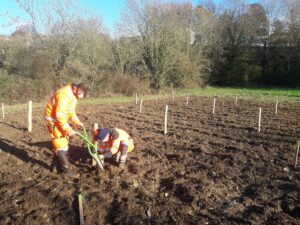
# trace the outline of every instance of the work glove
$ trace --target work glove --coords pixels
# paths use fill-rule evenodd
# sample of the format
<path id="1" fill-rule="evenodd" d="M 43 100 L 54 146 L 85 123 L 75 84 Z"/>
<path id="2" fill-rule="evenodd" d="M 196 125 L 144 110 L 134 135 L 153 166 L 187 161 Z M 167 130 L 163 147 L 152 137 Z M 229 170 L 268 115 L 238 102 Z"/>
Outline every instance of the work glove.
<path id="1" fill-rule="evenodd" d="M 73 137 L 77 134 L 76 133 L 73 129 L 69 131 L 68 130 L 67 135 L 69 137 Z"/>
<path id="2" fill-rule="evenodd" d="M 98 155 L 100 161 L 102 165 L 104 165 L 104 161 L 105 157 L 102 155 Z"/>
<path id="3" fill-rule="evenodd" d="M 113 152 L 109 151 L 105 153 L 102 155 L 106 158 L 111 158 L 113 154 L 111 153 Z"/>
<path id="4" fill-rule="evenodd" d="M 105 149 L 101 148 L 98 148 L 99 155 L 100 154 L 104 154 L 110 151 L 110 148 L 103 148 Z"/>
<path id="5" fill-rule="evenodd" d="M 81 129 L 80 130 L 84 128 L 84 124 L 81 122 L 78 123 L 73 126 L 77 129 Z"/>

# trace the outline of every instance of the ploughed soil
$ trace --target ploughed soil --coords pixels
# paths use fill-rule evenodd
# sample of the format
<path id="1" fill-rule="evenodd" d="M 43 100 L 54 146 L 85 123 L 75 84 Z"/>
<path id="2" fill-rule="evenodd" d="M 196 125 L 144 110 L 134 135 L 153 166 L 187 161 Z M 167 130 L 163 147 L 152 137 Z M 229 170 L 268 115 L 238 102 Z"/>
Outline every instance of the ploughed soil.
<path id="1" fill-rule="evenodd" d="M 218 98 L 216 102 L 216 113 L 212 114 L 213 97 L 190 97 L 188 106 L 185 102 L 185 98 L 175 98 L 175 100 L 153 101 L 144 101 L 142 114 L 139 113 L 139 106 L 133 103 L 114 105 L 78 105 L 77 110 L 79 117 L 90 130 L 90 138 L 94 122 L 99 123 L 99 127 L 117 127 L 125 130 L 132 135 L 135 143 L 135 150 L 129 154 L 125 169 L 121 170 L 111 159 L 105 162 L 105 171 L 94 170 L 91 166 L 91 161 L 83 142 L 78 136 L 70 141 L 70 159 L 73 166 L 80 174 L 80 180 L 67 179 L 56 173 L 51 171 L 52 153 L 50 140 L 42 119 L 43 109 L 34 112 L 32 133 L 27 132 L 27 112 L 8 114 L 5 119 L 0 121 L 0 224 L 57 224 L 61 225 L 79 224 L 78 201 L 78 192 L 83 194 L 84 224 L 256 224 L 300 224 L 300 158 L 298 167 L 294 169 L 296 140 L 300 140 L 300 103 L 279 102 L 278 112 L 275 116 L 275 102 L 260 102 L 240 99 L 236 106 L 234 99 Z M 165 104 L 169 104 L 168 133 L 164 136 L 163 129 Z M 257 130 L 259 106 L 262 107 L 261 133 Z"/>

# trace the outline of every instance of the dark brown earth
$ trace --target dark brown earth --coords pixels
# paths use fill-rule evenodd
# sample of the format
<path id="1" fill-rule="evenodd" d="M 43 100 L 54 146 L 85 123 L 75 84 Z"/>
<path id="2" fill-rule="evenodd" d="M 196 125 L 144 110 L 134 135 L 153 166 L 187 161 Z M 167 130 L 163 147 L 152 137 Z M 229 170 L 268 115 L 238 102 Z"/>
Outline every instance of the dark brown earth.
<path id="1" fill-rule="evenodd" d="M 143 113 L 139 115 L 139 106 L 132 104 L 101 106 L 78 106 L 79 117 L 92 131 L 93 123 L 98 122 L 100 126 L 118 127 L 130 132 L 136 144 L 136 149 L 129 155 L 125 170 L 121 170 L 111 161 L 106 163 L 104 172 L 91 170 L 90 161 L 86 149 L 78 136 L 71 141 L 70 152 L 71 161 L 82 177 L 79 181 L 65 180 L 61 176 L 50 171 L 52 156 L 51 145 L 42 118 L 42 111 L 34 111 L 34 124 L 32 133 L 27 132 L 26 113 L 8 114 L 5 120 L 0 122 L 0 224 L 58 224 L 62 225 L 79 224 L 77 197 L 78 190 L 82 187 L 85 224 L 244 224 L 300 224 L 300 165 L 294 170 L 295 144 L 300 138 L 300 103 L 280 102 L 278 115 L 274 114 L 275 102 L 259 102 L 241 99 L 236 107 L 232 99 L 217 99 L 216 115 L 212 114 L 212 97 L 193 97 L 187 107 L 184 98 L 179 98 L 174 101 L 144 101 Z M 167 135 L 163 135 L 164 106 L 169 103 L 169 131 Z M 257 133 L 258 107 L 263 107 L 261 132 Z"/>

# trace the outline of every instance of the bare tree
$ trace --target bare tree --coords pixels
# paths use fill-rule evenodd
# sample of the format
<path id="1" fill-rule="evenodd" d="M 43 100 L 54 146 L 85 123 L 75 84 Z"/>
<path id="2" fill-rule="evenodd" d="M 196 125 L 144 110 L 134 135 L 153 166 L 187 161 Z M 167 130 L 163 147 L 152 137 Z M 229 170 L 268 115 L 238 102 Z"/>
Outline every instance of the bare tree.
<path id="1" fill-rule="evenodd" d="M 289 28 L 290 40 L 291 47 L 292 46 L 294 46 L 296 50 L 297 61 L 299 62 L 300 60 L 300 12 L 300 1 L 296 0 L 290 0 L 288 5 L 287 16 L 286 16 L 288 28 Z"/>
<path id="2" fill-rule="evenodd" d="M 77 21 L 74 25 L 72 30 L 74 34 L 74 38 L 72 39 L 76 44 L 74 49 L 72 49 L 69 66 L 74 70 L 75 70 L 80 74 L 79 78 L 81 79 L 85 78 L 90 81 L 93 87 L 97 78 L 101 72 L 107 70 L 112 67 L 111 45 L 109 37 L 103 33 L 103 26 L 101 21 L 98 17 L 85 20 L 81 19 Z"/>
<path id="3" fill-rule="evenodd" d="M 56 74 L 62 85 L 63 79 L 61 75 L 61 71 L 65 68 L 68 58 L 70 55 L 70 49 L 75 48 L 69 44 L 73 34 L 71 27 L 74 22 L 78 19 L 79 15 L 79 11 L 78 4 L 73 0 L 45 0 L 41 1 L 29 0 L 16 0 L 20 8 L 25 11 L 30 18 L 31 24 L 35 31 L 35 35 L 33 36 L 36 47 L 40 49 L 44 49 L 46 51 L 51 55 L 54 60 L 53 64 L 56 72 Z"/>
<path id="4" fill-rule="evenodd" d="M 204 66 L 203 62 L 210 57 L 210 54 L 218 48 L 219 37 L 217 30 L 217 17 L 213 13 L 216 9 L 212 2 L 208 0 L 208 3 L 202 2 L 206 5 L 207 3 L 211 9 L 207 9 L 205 6 L 201 5 L 197 6 L 194 10 L 193 15 L 193 19 L 191 24 L 191 28 L 193 31 L 195 36 L 195 40 L 193 44 L 193 55 L 192 59 L 196 61 L 200 66 Z"/>
<path id="5" fill-rule="evenodd" d="M 138 37 L 143 61 L 149 72 L 150 87 L 158 91 L 163 83 L 176 87 L 181 85 L 184 80 L 184 68 L 189 67 L 180 67 L 179 64 L 186 65 L 191 61 L 188 60 L 190 49 L 190 27 L 192 15 L 192 5 L 188 3 L 176 4 L 165 1 L 145 1 L 129 0 L 127 2 L 127 6 L 123 13 L 123 23 L 122 25 L 124 33 L 129 35 Z"/>
<path id="6" fill-rule="evenodd" d="M 118 72 L 123 76 L 126 74 L 135 74 L 136 70 L 138 66 L 142 61 L 141 52 L 139 46 L 140 42 L 139 38 L 129 37 L 122 37 L 117 40 L 113 41 L 112 46 L 112 53 L 114 61 L 115 68 L 117 68 Z M 136 74 L 138 76 L 142 76 L 137 74 Z"/>

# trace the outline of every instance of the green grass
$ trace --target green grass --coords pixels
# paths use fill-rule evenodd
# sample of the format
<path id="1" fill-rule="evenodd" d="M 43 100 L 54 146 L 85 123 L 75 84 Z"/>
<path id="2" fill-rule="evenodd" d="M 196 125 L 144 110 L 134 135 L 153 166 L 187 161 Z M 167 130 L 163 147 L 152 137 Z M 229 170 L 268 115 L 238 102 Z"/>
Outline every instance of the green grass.
<path id="1" fill-rule="evenodd" d="M 179 89 L 174 91 L 175 96 L 181 96 L 181 97 L 189 95 L 190 96 L 207 96 L 230 97 L 235 97 L 236 94 L 240 98 L 257 100 L 270 101 L 276 101 L 277 99 L 283 101 L 300 101 L 300 89 L 282 89 L 276 88 L 278 89 L 272 88 L 230 88 L 212 87 L 208 87 L 203 89 Z M 83 100 L 81 104 L 108 104 L 130 102 L 135 102 L 135 96 L 130 97 L 122 96 L 117 96 L 117 97 L 90 99 Z M 171 93 L 154 95 L 138 96 L 144 100 L 165 99 L 170 98 L 172 94 L 170 90 Z"/>
<path id="2" fill-rule="evenodd" d="M 272 88 L 239 88 L 219 87 L 208 87 L 206 88 L 201 90 L 197 89 L 181 90 L 181 93 L 186 91 L 187 92 L 196 95 L 212 96 L 229 97 L 233 97 L 236 95 L 243 98 L 257 100 L 264 100 L 268 101 L 269 100 L 273 101 L 279 99 L 277 100 L 294 101 L 300 101 L 300 89 L 294 89 Z"/>
<path id="3" fill-rule="evenodd" d="M 208 87 L 201 89 L 197 88 L 193 89 L 178 89 L 174 90 L 175 97 L 180 96 L 209 96 L 228 97 L 235 98 L 235 94 L 239 98 L 256 100 L 263 101 L 275 101 L 278 99 L 279 101 L 300 102 L 300 89 L 292 89 L 270 88 L 237 88 L 215 87 Z M 103 105 L 120 103 L 135 102 L 135 96 L 128 97 L 126 96 L 112 96 L 114 97 L 96 98 L 92 98 L 86 99 L 79 101 L 79 105 L 98 104 L 105 104 Z M 10 105 L 6 105 L 5 108 L 6 113 L 21 112 L 26 112 L 28 109 L 28 103 L 24 103 L 22 104 Z M 163 94 L 139 96 L 139 100 L 141 97 L 145 102 L 145 100 L 164 99 L 171 98 L 172 91 L 168 91 Z M 33 102 L 33 108 L 40 110 L 44 110 L 46 102 Z"/>

